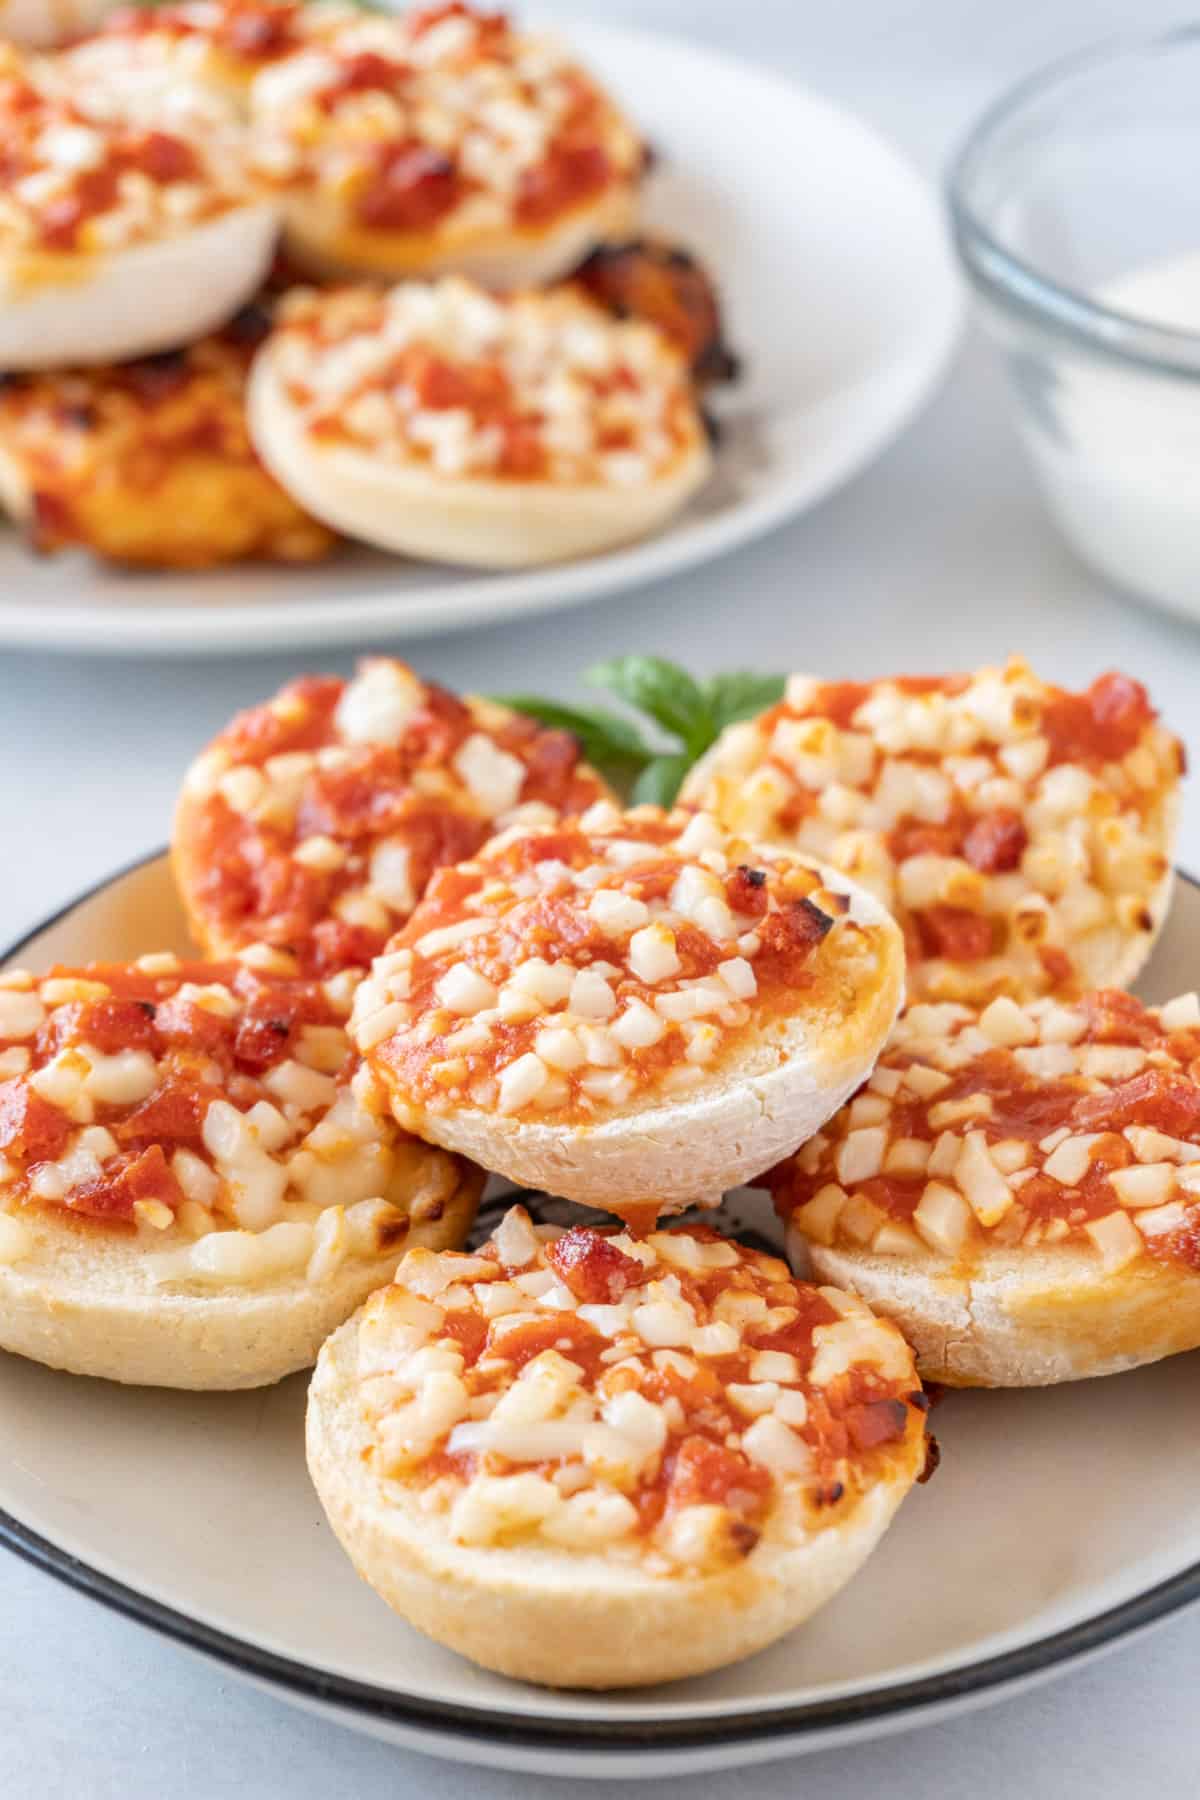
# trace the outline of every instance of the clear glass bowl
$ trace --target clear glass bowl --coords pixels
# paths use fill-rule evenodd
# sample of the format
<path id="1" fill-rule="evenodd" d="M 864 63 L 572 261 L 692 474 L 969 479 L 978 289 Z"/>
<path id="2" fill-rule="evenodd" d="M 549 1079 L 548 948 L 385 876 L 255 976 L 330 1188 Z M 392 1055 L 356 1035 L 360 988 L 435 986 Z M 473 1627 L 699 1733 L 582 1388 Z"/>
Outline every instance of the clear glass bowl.
<path id="1" fill-rule="evenodd" d="M 987 325 L 1003 349 L 1016 394 L 1020 427 L 1051 510 L 1069 541 L 1086 561 L 1123 588 L 1200 620 L 1200 25 L 1093 51 L 1053 66 L 1010 92 L 983 117 L 951 166 L 949 196 L 955 239 Z"/>

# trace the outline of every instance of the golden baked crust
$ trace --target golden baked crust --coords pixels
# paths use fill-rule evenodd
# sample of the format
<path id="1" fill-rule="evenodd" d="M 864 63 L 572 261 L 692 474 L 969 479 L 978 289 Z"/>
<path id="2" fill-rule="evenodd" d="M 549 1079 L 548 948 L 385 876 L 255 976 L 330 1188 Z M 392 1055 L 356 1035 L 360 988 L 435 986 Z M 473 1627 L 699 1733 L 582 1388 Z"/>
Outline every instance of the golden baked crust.
<path id="1" fill-rule="evenodd" d="M 245 381 L 253 355 L 271 326 L 262 307 L 245 308 L 224 330 L 182 350 L 106 367 L 8 377 L 0 388 L 0 491 L 35 549 L 44 552 L 80 547 L 105 560 L 150 567 L 199 568 L 250 558 L 297 563 L 319 560 L 333 548 L 334 535 L 300 508 L 265 469 L 251 445 L 245 420 Z"/>

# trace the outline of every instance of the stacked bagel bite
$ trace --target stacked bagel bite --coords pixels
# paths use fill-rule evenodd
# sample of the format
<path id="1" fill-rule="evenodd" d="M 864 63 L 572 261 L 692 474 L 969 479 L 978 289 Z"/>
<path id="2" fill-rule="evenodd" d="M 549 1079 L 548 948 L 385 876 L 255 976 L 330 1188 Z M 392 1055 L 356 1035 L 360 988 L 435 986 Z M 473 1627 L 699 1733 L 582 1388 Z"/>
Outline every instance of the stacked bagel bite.
<path id="1" fill-rule="evenodd" d="M 7 144 L 0 197 L 0 499 L 39 551 L 83 547 L 102 559 L 159 568 L 201 567 L 248 557 L 301 563 L 329 555 L 341 534 L 398 554 L 487 567 L 523 567 L 604 550 L 661 528 L 706 480 L 711 462 L 699 393 L 732 373 L 713 288 L 688 255 L 636 241 L 644 145 L 620 109 L 563 45 L 455 0 L 397 15 L 310 0 L 184 0 L 115 11 L 89 35 L 37 53 L 0 39 L 0 118 Z"/>
<path id="2" fill-rule="evenodd" d="M 63 1369 L 177 1387 L 248 1387 L 310 1365 L 307 1464 L 331 1525 L 359 1573 L 412 1625 L 488 1668 L 537 1683 L 604 1688 L 695 1675 L 754 1652 L 806 1620 L 862 1566 L 911 1488 L 935 1465 L 922 1377 L 954 1385 L 1032 1385 L 1112 1372 L 1200 1344 L 1200 1002 L 1190 995 L 1150 1008 L 1126 993 L 1165 916 L 1182 754 L 1137 682 L 1107 674 L 1079 694 L 1043 682 L 1021 662 L 961 675 L 836 684 L 795 676 L 777 706 L 729 728 L 688 777 L 678 806 L 624 805 L 569 734 L 375 656 L 349 678 L 305 676 L 231 721 L 194 760 L 177 805 L 172 867 L 200 955 L 0 975 L 0 1343 Z M 770 1188 L 790 1262 L 713 1211 L 739 1185 Z M 487 1174 L 510 1188 L 488 1236 L 470 1230 Z"/>

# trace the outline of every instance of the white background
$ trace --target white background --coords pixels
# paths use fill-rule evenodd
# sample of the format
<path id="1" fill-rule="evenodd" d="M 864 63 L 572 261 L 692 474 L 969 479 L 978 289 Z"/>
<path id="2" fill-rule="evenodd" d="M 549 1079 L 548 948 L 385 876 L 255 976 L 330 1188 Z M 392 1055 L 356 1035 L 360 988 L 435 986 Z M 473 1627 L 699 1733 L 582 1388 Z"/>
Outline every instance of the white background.
<path id="1" fill-rule="evenodd" d="M 687 660 L 700 671 L 748 662 L 841 675 L 969 665 L 1020 650 L 1045 674 L 1077 686 L 1114 663 L 1146 680 L 1168 719 L 1200 754 L 1192 685 L 1200 671 L 1200 636 L 1189 627 L 1129 606 L 1072 561 L 1044 519 L 1012 434 L 999 369 L 972 336 L 940 397 L 906 437 L 867 474 L 809 517 L 707 570 L 581 612 L 417 646 L 420 669 L 454 686 L 571 693 L 579 670 L 602 655 L 640 648 Z M 350 1735 L 231 1682 L 219 1672 L 5 1557 L 0 1573 L 0 1796 L 199 1800 L 426 1794 L 487 1800 L 564 1792 L 568 1784 L 441 1766 Z M 299 666 L 285 651 L 275 658 L 181 664 L 0 656 L 0 841 L 9 844 L 0 890 L 0 944 L 108 871 L 165 839 L 175 786 L 189 756 L 236 708 L 264 696 Z M 1032 1695 L 902 1739 L 688 1783 L 697 1800 L 949 1795 L 1174 1799 L 1197 1792 L 1199 1611 Z M 1053 56 L 1113 31 L 1176 22 L 1176 8 L 1135 0 L 688 0 L 594 0 L 602 17 L 676 31 L 772 64 L 851 106 L 891 134 L 932 177 L 977 110 L 1010 81 Z M 1180 860 L 1200 869 L 1200 810 L 1186 814 Z M 837 168 L 764 171 L 765 180 L 837 182 Z M 579 1792 L 613 1800 L 629 1786 L 604 1783 Z"/>

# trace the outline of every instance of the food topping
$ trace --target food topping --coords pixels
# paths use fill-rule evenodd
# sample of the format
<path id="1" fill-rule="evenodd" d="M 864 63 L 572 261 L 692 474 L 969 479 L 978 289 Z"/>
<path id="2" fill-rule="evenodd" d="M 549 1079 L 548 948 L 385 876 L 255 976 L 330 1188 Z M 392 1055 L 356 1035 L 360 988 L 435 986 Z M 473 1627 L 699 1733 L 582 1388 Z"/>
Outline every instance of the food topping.
<path id="1" fill-rule="evenodd" d="M 642 1560 L 657 1573 L 714 1571 L 746 1558 L 765 1532 L 800 1534 L 826 1526 L 838 1505 L 849 1510 L 925 1424 L 911 1356 L 898 1331 L 849 1294 L 797 1284 L 781 1260 L 721 1238 L 706 1227 L 654 1232 L 646 1238 L 582 1227 L 563 1233 L 532 1225 L 523 1208 L 514 1207 L 478 1254 L 408 1252 L 393 1285 L 371 1298 L 358 1329 L 359 1390 L 378 1474 L 422 1491 L 422 1503 L 460 1545 L 552 1547 Z"/>
<path id="2" fill-rule="evenodd" d="M 675 348 L 650 324 L 615 319 L 572 288 L 498 298 L 456 277 L 432 283 L 407 282 L 386 293 L 365 288 L 298 292 L 289 297 L 273 353 L 280 380 L 310 436 L 324 444 L 346 446 L 436 475 L 632 488 L 662 477 L 703 440 L 686 363 Z"/>
<path id="3" fill-rule="evenodd" d="M 1182 766 L 1182 747 L 1159 723 L 1144 689 L 1123 675 L 1105 674 L 1079 695 L 1042 683 L 1022 662 L 969 675 L 829 683 L 793 676 L 783 703 L 729 732 L 683 793 L 750 837 L 786 843 L 832 862 L 869 888 L 895 912 L 906 933 L 912 998 L 984 1000 L 999 992 L 1022 996 L 1093 985 L 1118 973 L 1128 945 L 1154 931 L 1152 901 L 1167 872 L 1174 794 Z"/>
<path id="4" fill-rule="evenodd" d="M 517 1117 L 594 1119 L 637 1100 L 684 1095 L 706 1082 L 753 1032 L 769 1058 L 787 1055 L 783 1028 L 808 1004 L 817 1012 L 849 934 L 866 943 L 846 892 L 826 887 L 821 872 L 808 862 L 777 852 L 759 852 L 719 830 L 710 817 L 641 807 L 624 814 L 602 801 L 575 822 L 542 829 L 517 826 L 495 839 L 473 860 L 436 874 L 425 899 L 356 993 L 351 1030 L 391 1088 L 397 1113 L 449 1112 L 466 1104 Z"/>
<path id="5" fill-rule="evenodd" d="M 123 6 L 105 18 L 98 32 L 70 50 L 65 60 L 77 73 L 102 81 L 136 67 L 196 81 L 247 83 L 261 68 L 303 47 L 309 41 L 312 21 L 344 18 L 348 24 L 359 16 L 352 8 L 336 10 L 295 0 L 170 0 L 165 4 Z"/>
<path id="6" fill-rule="evenodd" d="M 286 561 L 312 561 L 332 548 L 332 535 L 299 508 L 264 469 L 251 446 L 245 418 L 244 389 L 250 361 L 270 327 L 269 316 L 259 307 L 247 307 L 225 328 L 187 348 L 104 367 L 8 377 L 0 388 L 0 446 L 18 467 L 29 494 L 28 533 L 39 551 L 79 545 L 116 560 L 201 567 L 235 556 L 263 556 Z"/>
<path id="7" fill-rule="evenodd" d="M 363 662 L 354 680 L 312 677 L 292 683 L 272 700 L 241 714 L 199 758 L 188 775 L 184 851 L 190 872 L 188 898 L 211 942 L 226 951 L 256 942 L 275 951 L 273 966 L 286 972 L 364 967 L 413 910 L 435 868 L 470 857 L 500 825 L 521 816 L 544 821 L 587 807 L 607 789 L 581 760 L 574 739 L 479 699 L 462 699 L 423 681 L 397 660 L 375 659 Z"/>
<path id="8" fill-rule="evenodd" d="M 1079 1246 L 1096 1254 L 1106 1272 L 1147 1257 L 1200 1269 L 1200 1001 L 1190 993 L 1155 1009 L 1113 989 L 1067 1003 L 1044 998 L 1019 1004 L 1002 995 L 980 1010 L 951 1003 L 914 1005 L 903 1015 L 875 1072 L 857 1096 L 774 1176 L 776 1204 L 804 1234 L 819 1242 L 898 1256 L 947 1257 L 967 1264 L 983 1248 Z"/>
<path id="9" fill-rule="evenodd" d="M 169 954 L 130 964 L 55 970 L 40 980 L 19 970 L 0 975 L 0 1260 L 15 1261 L 35 1248 L 28 1222 L 42 1212 L 145 1238 L 157 1279 L 170 1282 L 252 1282 L 307 1270 L 311 1279 L 326 1279 L 347 1255 L 378 1256 L 405 1238 L 410 1218 L 435 1217 L 458 1182 L 455 1161 L 395 1131 L 370 1076 L 350 1054 L 344 996 L 315 981 L 284 981 L 232 964 L 185 963 Z M 404 1212 L 385 1199 L 389 1191 L 403 1192 Z"/>
<path id="10" fill-rule="evenodd" d="M 535 232 L 639 177 L 643 154 L 639 138 L 596 84 L 556 43 L 514 31 L 502 15 L 451 3 L 398 17 L 316 12 L 309 26 L 310 46 L 260 74 L 251 91 L 254 165 L 261 177 L 283 188 L 312 186 L 343 206 L 353 226 L 377 233 L 436 234 L 450 242 L 469 241 L 513 229 Z"/>
<path id="11" fill-rule="evenodd" d="M 735 380 L 739 361 L 726 343 L 719 299 L 711 279 L 701 264 L 688 251 L 649 239 L 619 244 L 602 244 L 592 251 L 573 278 L 591 297 L 617 316 L 652 323 L 683 353 L 698 384 Z"/>
<path id="12" fill-rule="evenodd" d="M 221 98 L 186 83 L 147 83 L 118 75 L 102 84 L 71 75 L 69 63 L 25 60 L 9 45 L 0 45 L 0 131 L 3 143 L 0 188 L 0 245 L 11 260 L 47 253 L 101 253 L 178 235 L 250 199 L 239 128 Z"/>

